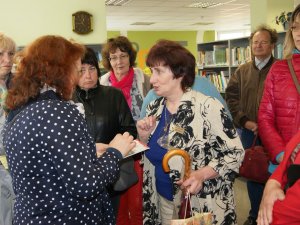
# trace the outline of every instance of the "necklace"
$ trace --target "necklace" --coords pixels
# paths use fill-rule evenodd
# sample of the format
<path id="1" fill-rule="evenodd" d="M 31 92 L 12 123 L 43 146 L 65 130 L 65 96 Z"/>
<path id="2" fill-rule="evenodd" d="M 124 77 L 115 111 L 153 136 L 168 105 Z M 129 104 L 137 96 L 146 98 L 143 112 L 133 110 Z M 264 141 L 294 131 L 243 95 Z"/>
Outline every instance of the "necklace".
<path id="1" fill-rule="evenodd" d="M 165 119 L 164 132 L 165 132 L 169 131 L 170 125 L 173 119 L 174 114 L 171 114 L 169 111 L 167 114 L 167 110 L 168 112 L 166 105 L 165 107 L 165 111 L 164 115 Z M 169 114 L 169 116 L 166 115 Z"/>
<path id="2" fill-rule="evenodd" d="M 167 108 L 165 104 L 164 109 L 164 120 L 165 118 L 164 125 L 162 130 L 162 134 L 160 136 L 157 141 L 158 145 L 162 147 L 162 148 L 169 149 L 170 145 L 169 144 L 169 133 L 170 125 L 173 119 L 174 115 L 175 114 L 167 113 Z M 166 114 L 170 114 L 169 116 Z"/>

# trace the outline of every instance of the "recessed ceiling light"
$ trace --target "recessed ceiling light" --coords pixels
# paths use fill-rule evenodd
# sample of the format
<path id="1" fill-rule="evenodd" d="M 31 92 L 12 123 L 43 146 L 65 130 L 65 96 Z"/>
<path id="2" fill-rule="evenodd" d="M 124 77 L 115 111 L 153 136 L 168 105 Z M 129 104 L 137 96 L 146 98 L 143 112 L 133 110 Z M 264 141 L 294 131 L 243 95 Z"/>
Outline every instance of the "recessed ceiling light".
<path id="1" fill-rule="evenodd" d="M 105 5 L 108 6 L 122 6 L 126 4 L 132 0 L 105 0 Z"/>
<path id="2" fill-rule="evenodd" d="M 212 22 L 200 22 L 192 24 L 193 25 L 209 25 L 214 23 Z"/>
<path id="3" fill-rule="evenodd" d="M 208 2 L 196 2 L 198 3 L 193 3 L 189 5 L 188 6 L 188 7 L 195 8 L 209 8 L 217 6 L 221 4 L 222 3 Z"/>
<path id="4" fill-rule="evenodd" d="M 196 2 L 189 5 L 188 5 L 185 7 L 192 8 L 204 8 L 202 9 L 210 8 L 226 4 L 236 1 L 237 0 L 229 0 L 231 1 L 223 2 L 213 2 L 209 1 L 211 2 L 194 1 Z"/>
<path id="5" fill-rule="evenodd" d="M 137 22 L 130 24 L 131 25 L 151 25 L 155 23 L 153 22 Z"/>

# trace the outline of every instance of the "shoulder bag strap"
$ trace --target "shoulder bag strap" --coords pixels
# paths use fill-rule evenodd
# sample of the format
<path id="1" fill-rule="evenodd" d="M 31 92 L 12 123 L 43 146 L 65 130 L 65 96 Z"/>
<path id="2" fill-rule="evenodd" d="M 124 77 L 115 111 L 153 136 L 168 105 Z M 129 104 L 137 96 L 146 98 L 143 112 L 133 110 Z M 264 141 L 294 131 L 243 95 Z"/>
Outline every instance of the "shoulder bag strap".
<path id="1" fill-rule="evenodd" d="M 290 72 L 295 85 L 299 94 L 300 94 L 300 87 L 299 82 L 296 75 L 294 70 L 293 67 L 291 59 L 289 59 L 287 60 Z"/>
<path id="2" fill-rule="evenodd" d="M 254 137 L 253 143 L 252 144 L 251 149 L 255 149 L 253 148 L 255 147 L 258 136 L 258 135 L 257 133 Z"/>

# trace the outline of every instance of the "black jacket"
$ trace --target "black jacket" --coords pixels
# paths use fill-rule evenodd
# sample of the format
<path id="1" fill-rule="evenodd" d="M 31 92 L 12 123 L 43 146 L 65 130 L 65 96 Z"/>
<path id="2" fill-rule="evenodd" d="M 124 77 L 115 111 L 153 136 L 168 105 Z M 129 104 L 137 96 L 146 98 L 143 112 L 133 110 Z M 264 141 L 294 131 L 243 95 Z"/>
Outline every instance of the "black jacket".
<path id="1" fill-rule="evenodd" d="M 116 134 L 121 133 L 128 132 L 136 138 L 137 136 L 137 132 L 135 124 L 129 107 L 121 91 L 113 87 L 103 86 L 98 83 L 96 88 L 90 89 L 87 91 L 81 89 L 77 87 L 73 97 L 73 101 L 82 103 L 84 105 L 85 113 L 85 117 L 87 122 L 88 130 L 95 142 L 108 144 L 112 140 Z"/>

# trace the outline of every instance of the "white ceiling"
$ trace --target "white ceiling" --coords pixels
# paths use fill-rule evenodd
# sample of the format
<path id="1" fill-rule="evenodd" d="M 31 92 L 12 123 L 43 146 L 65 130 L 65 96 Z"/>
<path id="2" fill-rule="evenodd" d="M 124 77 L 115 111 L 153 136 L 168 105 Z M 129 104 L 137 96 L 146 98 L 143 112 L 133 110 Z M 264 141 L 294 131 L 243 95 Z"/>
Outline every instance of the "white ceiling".
<path id="1" fill-rule="evenodd" d="M 120 31 L 141 30 L 145 31 L 162 30 L 215 30 L 219 31 L 240 30 L 250 30 L 250 0 L 204 0 L 201 2 L 206 2 L 225 3 L 222 5 L 210 8 L 188 8 L 187 5 L 198 2 L 201 0 L 132 0 L 122 6 L 106 6 L 107 20 L 107 30 L 112 31 Z M 138 22 L 150 22 L 155 23 L 150 25 L 130 25 Z M 209 25 L 194 25 L 198 23 L 213 23 Z"/>

